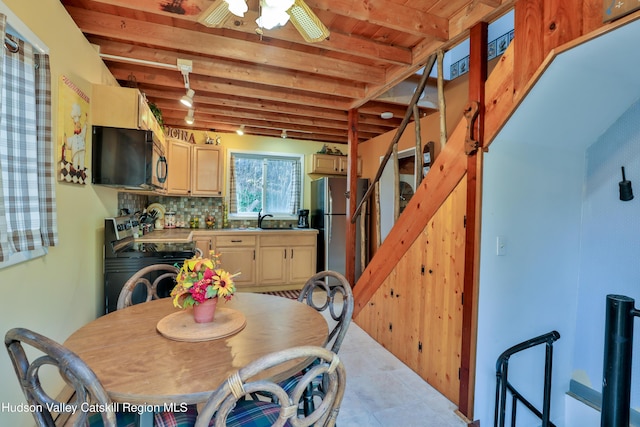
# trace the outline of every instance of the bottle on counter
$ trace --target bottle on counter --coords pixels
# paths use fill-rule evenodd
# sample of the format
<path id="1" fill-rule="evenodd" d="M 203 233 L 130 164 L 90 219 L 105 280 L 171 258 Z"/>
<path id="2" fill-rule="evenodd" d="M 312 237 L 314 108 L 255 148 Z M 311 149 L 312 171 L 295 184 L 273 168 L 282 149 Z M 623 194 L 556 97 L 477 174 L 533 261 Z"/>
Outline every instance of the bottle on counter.
<path id="1" fill-rule="evenodd" d="M 176 213 L 173 211 L 169 211 L 165 213 L 164 218 L 164 227 L 169 229 L 176 228 Z"/>

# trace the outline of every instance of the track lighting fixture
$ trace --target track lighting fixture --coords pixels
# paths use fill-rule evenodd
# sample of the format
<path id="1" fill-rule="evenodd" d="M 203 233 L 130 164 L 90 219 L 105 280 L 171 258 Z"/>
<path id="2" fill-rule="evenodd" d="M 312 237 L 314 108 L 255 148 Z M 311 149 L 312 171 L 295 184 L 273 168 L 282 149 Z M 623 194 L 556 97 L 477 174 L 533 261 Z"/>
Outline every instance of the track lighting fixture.
<path id="1" fill-rule="evenodd" d="M 185 122 L 190 125 L 194 124 L 195 120 L 194 115 L 194 109 L 190 109 L 189 108 L 188 113 L 185 117 Z"/>
<path id="2" fill-rule="evenodd" d="M 188 89 L 186 93 L 186 94 L 181 97 L 180 102 L 184 105 L 189 108 L 193 107 L 193 97 L 195 93 L 193 89 Z"/>
<path id="3" fill-rule="evenodd" d="M 241 135 L 245 135 L 244 134 L 245 125 L 243 125 L 245 124 L 241 125 L 239 129 L 236 130 L 236 133 L 241 136 Z"/>

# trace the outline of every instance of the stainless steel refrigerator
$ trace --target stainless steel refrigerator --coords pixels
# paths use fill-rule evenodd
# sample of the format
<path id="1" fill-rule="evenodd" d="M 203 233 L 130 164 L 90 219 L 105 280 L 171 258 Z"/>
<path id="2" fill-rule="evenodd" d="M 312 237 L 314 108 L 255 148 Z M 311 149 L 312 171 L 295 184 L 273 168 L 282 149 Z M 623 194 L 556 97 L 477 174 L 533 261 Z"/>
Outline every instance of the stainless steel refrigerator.
<path id="1" fill-rule="evenodd" d="M 310 219 L 311 227 L 318 229 L 317 267 L 318 271 L 329 270 L 337 271 L 344 275 L 346 268 L 346 252 L 347 202 L 346 194 L 348 187 L 347 177 L 324 177 L 311 182 L 311 200 Z M 361 260 L 361 240 L 360 221 L 364 217 L 360 216 L 356 224 L 356 260 L 355 278 L 357 282 L 362 272 L 363 266 Z M 357 206 L 368 189 L 368 179 L 359 178 L 357 182 L 357 191 L 356 197 L 351 199 Z M 365 227 L 369 224 L 365 216 Z M 365 262 L 367 253 L 365 249 Z"/>

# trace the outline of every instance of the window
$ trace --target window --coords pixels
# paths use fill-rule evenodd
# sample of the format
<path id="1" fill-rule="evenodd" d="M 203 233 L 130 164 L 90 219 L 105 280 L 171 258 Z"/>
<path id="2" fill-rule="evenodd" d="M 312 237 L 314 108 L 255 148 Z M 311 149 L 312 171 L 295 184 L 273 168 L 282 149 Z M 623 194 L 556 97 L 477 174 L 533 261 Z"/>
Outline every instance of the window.
<path id="1" fill-rule="evenodd" d="M 230 152 L 230 186 L 229 215 L 239 217 L 254 217 L 261 209 L 263 214 L 268 213 L 280 218 L 294 218 L 301 204 L 302 161 L 303 155 L 291 155 L 270 153 L 242 152 Z"/>

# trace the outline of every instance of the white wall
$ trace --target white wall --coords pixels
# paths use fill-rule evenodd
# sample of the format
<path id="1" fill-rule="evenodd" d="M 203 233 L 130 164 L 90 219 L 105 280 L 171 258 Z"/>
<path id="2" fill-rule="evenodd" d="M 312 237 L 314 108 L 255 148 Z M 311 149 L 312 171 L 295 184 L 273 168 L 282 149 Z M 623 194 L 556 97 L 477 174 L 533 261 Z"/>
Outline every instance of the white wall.
<path id="1" fill-rule="evenodd" d="M 551 420 L 559 427 L 573 425 L 564 416 L 576 412 L 565 406 L 565 395 L 572 377 L 600 391 L 605 294 L 622 291 L 638 298 L 640 240 L 637 201 L 623 203 L 618 201 L 619 166 L 627 162 L 630 179 L 640 178 L 640 133 L 637 126 L 640 108 L 635 104 L 640 96 L 635 69 L 640 65 L 636 41 L 640 35 L 640 21 L 636 21 L 562 53 L 553 60 L 514 114 L 490 146 L 485 158 L 482 210 L 477 359 L 474 417 L 484 424 L 493 422 L 496 358 L 510 346 L 555 329 L 562 335 L 554 346 Z M 515 357 L 509 366 L 516 388 L 521 387 L 526 396 L 535 389 L 537 396 L 531 398 L 539 407 L 542 397 L 542 353 L 540 349 Z M 505 236 L 505 256 L 496 256 L 496 236 Z M 528 419 L 518 426 L 539 426 L 539 421 Z M 639 397 L 634 395 L 632 406 L 639 406 Z M 519 417 L 528 411 L 520 409 Z"/>
<path id="2" fill-rule="evenodd" d="M 576 343 L 573 364 L 574 379 L 598 392 L 602 389 L 605 319 L 605 303 L 607 294 L 620 294 L 636 299 L 636 308 L 640 305 L 640 102 L 636 102 L 624 115 L 587 150 L 587 163 L 582 232 L 583 248 L 580 263 L 580 283 L 576 332 Z M 637 410 L 640 405 L 640 329 L 636 320 L 634 339 L 635 356 L 632 371 L 632 393 L 631 406 Z M 624 165 L 627 179 L 631 181 L 635 194 L 634 200 L 624 202 L 619 200 L 619 182 L 622 178 L 620 167 Z"/>
<path id="3" fill-rule="evenodd" d="M 584 156 L 579 153 L 562 151 L 543 156 L 536 146 L 514 140 L 496 140 L 485 157 L 482 209 L 482 230 L 477 357 L 476 395 L 474 418 L 482 420 L 482 424 L 492 422 L 495 399 L 495 368 L 498 355 L 513 345 L 556 329 L 562 337 L 554 346 L 554 365 L 552 414 L 554 423 L 563 415 L 564 393 L 568 388 L 570 380 L 576 310 L 580 238 L 580 213 L 584 170 Z M 541 347 L 513 358 L 509 366 L 513 384 L 541 408 L 544 352 Z M 502 236 L 505 243 L 505 256 L 497 256 L 496 236 Z M 526 411 L 521 410 L 519 415 L 524 416 Z"/>

